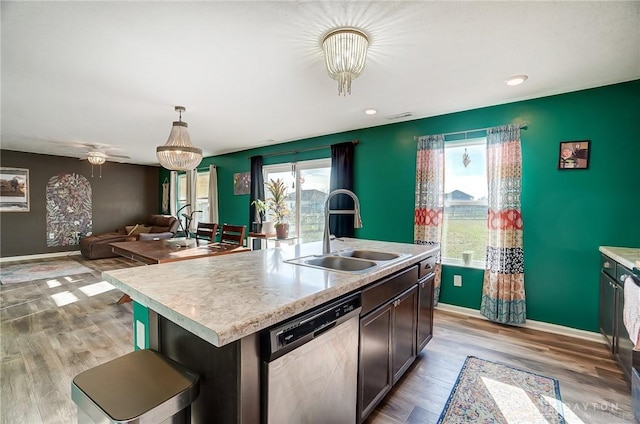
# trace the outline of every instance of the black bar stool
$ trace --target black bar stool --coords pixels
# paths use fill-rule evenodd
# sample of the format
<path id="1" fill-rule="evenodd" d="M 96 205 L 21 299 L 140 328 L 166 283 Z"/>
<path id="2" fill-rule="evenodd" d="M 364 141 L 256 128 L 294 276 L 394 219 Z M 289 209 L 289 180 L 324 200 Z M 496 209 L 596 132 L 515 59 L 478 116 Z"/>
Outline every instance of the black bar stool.
<path id="1" fill-rule="evenodd" d="M 127 423 L 137 424 L 152 423 L 190 423 L 191 405 L 199 393 L 199 376 L 178 363 L 152 350 L 137 350 L 78 374 L 73 380 L 71 387 L 71 395 L 78 408 L 78 423 L 114 424 Z"/>

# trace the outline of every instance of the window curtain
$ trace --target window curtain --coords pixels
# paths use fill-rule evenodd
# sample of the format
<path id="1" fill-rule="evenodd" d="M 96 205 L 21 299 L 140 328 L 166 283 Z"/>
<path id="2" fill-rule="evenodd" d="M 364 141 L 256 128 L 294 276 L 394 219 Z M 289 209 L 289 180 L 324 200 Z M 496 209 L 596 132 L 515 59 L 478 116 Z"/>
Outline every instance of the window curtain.
<path id="1" fill-rule="evenodd" d="M 172 216 L 176 216 L 177 210 L 177 171 L 170 171 L 170 175 L 169 179 L 170 183 L 169 200 L 170 208 L 169 212 Z"/>
<path id="2" fill-rule="evenodd" d="M 265 218 L 264 213 L 257 214 L 255 205 L 253 203 L 256 199 L 265 200 L 263 169 L 263 156 L 251 156 L 250 183 L 250 198 L 249 215 L 250 223 L 255 222 L 262 222 Z"/>
<path id="3" fill-rule="evenodd" d="M 418 138 L 416 169 L 416 180 L 414 226 L 414 244 L 439 246 L 442 239 L 442 228 L 444 208 L 444 135 L 430 135 Z M 438 304 L 441 284 L 441 273 L 442 269 L 440 252 L 436 256 L 434 291 L 434 304 Z"/>
<path id="4" fill-rule="evenodd" d="M 197 227 L 197 223 L 199 220 L 199 213 L 192 213 L 197 210 L 197 194 L 196 190 L 197 186 L 197 169 L 186 171 L 186 176 L 187 186 L 186 188 L 187 202 L 190 206 L 186 209 L 184 213 L 188 214 L 192 219 L 189 228 L 186 230 L 193 233 Z"/>
<path id="5" fill-rule="evenodd" d="M 330 191 L 338 189 L 347 189 L 353 192 L 354 186 L 354 175 L 353 168 L 355 147 L 352 141 L 343 143 L 331 145 Z M 329 223 L 330 234 L 340 237 L 354 237 L 354 219 L 353 215 L 331 215 Z M 353 210 L 355 207 L 353 199 L 346 195 L 340 195 L 333 197 L 330 201 L 330 209 L 335 210 L 345 209 L 346 210 Z"/>
<path id="6" fill-rule="evenodd" d="M 525 324 L 526 312 L 524 280 L 523 241 L 523 224 L 520 199 L 522 174 L 522 164 L 520 134 L 520 128 L 517 124 L 489 129 L 487 133 L 488 215 L 487 219 L 488 235 L 486 255 L 486 267 L 484 275 L 481 308 L 480 313 L 492 321 L 507 324 Z"/>
<path id="7" fill-rule="evenodd" d="M 209 207 L 209 219 L 208 217 L 210 223 L 219 223 L 219 213 L 218 206 L 219 208 L 218 197 L 217 167 L 214 165 L 209 165 L 209 185 L 208 189 Z"/>

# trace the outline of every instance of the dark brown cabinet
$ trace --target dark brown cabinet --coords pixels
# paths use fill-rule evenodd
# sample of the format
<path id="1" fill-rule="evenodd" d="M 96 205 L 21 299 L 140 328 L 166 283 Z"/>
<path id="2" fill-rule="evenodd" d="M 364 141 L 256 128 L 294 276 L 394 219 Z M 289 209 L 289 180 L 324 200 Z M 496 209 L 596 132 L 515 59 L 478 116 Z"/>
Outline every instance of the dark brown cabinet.
<path id="1" fill-rule="evenodd" d="M 388 393 L 392 386 L 391 358 L 393 309 L 393 303 L 389 303 L 362 319 L 360 323 L 360 353 L 359 376 L 359 417 L 364 420 L 384 396 Z"/>
<path id="2" fill-rule="evenodd" d="M 362 422 L 385 396 L 413 363 L 418 353 L 431 338 L 433 319 L 433 274 L 428 272 L 433 266 L 431 258 L 372 284 L 362 291 L 362 307 L 360 327 L 360 358 L 358 382 L 358 422 Z"/>
<path id="3" fill-rule="evenodd" d="M 416 328 L 417 296 L 418 290 L 416 284 L 392 302 L 392 344 L 393 384 L 395 384 L 413 362 L 416 356 Z"/>
<path id="4" fill-rule="evenodd" d="M 420 353 L 431 339 L 433 334 L 434 290 L 434 277 L 432 273 L 430 276 L 419 281 L 418 286 L 417 331 L 417 353 Z"/>
<path id="5" fill-rule="evenodd" d="M 623 321 L 624 291 L 625 280 L 632 272 L 605 255 L 602 255 L 601 265 L 600 286 L 600 331 L 605 338 L 613 355 L 626 375 L 628 381 L 631 381 L 633 344 L 630 339 Z"/>

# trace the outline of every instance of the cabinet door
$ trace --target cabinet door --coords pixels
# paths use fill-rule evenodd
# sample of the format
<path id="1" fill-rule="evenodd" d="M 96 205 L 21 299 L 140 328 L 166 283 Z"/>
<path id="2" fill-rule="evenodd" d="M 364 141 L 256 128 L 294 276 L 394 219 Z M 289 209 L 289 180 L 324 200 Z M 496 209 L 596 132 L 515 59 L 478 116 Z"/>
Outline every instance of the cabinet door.
<path id="1" fill-rule="evenodd" d="M 615 343 L 615 317 L 616 295 L 616 285 L 614 281 L 603 272 L 601 272 L 600 281 L 600 331 L 606 339 L 611 352 L 614 352 L 616 348 Z"/>
<path id="2" fill-rule="evenodd" d="M 392 385 L 391 356 L 391 335 L 393 304 L 390 302 L 360 320 L 360 360 L 358 382 L 359 392 L 358 407 L 360 422 L 362 422 L 389 391 Z"/>
<path id="3" fill-rule="evenodd" d="M 393 380 L 394 385 L 415 359 L 416 355 L 416 331 L 417 285 L 415 285 L 406 291 L 393 301 L 393 312 L 392 346 Z"/>
<path id="4" fill-rule="evenodd" d="M 631 381 L 632 371 L 633 350 L 634 346 L 629 335 L 623 320 L 624 302 L 624 280 L 617 287 L 616 329 L 615 342 L 616 347 L 614 351 L 614 355 L 621 367 L 627 378 L 627 381 Z"/>
<path id="5" fill-rule="evenodd" d="M 433 305 L 434 275 L 429 278 L 418 282 L 418 305 L 417 328 L 417 353 L 420 353 L 424 348 L 432 337 L 433 331 L 433 314 L 434 310 Z"/>

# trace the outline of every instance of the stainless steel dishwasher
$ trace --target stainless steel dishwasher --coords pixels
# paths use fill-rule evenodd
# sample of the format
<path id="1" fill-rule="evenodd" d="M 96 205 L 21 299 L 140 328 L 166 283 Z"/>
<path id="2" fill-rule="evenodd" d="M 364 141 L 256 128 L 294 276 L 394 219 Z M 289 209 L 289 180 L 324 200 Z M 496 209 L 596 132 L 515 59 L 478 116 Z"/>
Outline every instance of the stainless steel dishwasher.
<path id="1" fill-rule="evenodd" d="M 275 326 L 265 334 L 263 341 L 263 422 L 271 424 L 314 424 L 318 423 L 335 424 L 352 424 L 356 421 L 359 326 L 359 314 L 361 307 L 360 294 L 344 298 Z"/>

